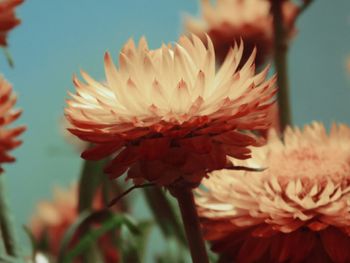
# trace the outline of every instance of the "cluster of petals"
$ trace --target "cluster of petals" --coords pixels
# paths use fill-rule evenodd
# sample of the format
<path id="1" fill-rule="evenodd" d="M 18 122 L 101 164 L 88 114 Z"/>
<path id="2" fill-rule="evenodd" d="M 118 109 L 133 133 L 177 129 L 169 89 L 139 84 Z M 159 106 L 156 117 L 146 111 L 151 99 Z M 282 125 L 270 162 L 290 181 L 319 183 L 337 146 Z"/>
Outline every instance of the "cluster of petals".
<path id="1" fill-rule="evenodd" d="M 15 8 L 22 3 L 23 3 L 23 0 L 3 0 L 1 1 L 0 2 L 0 46 L 7 46 L 7 38 L 8 32 L 18 25 L 19 25 L 21 21 L 16 16 L 15 12 Z"/>
<path id="2" fill-rule="evenodd" d="M 186 30 L 195 34 L 204 39 L 206 33 L 212 38 L 217 55 L 222 62 L 232 44 L 243 37 L 246 47 L 246 51 L 243 56 L 244 61 L 256 45 L 258 52 L 256 62 L 258 66 L 264 63 L 272 51 L 274 38 L 273 25 L 273 17 L 270 11 L 271 5 L 270 0 L 216 0 L 214 4 L 211 0 L 201 0 L 202 18 L 198 19 L 196 18 L 188 17 L 185 22 Z M 288 0 L 283 2 L 282 7 L 284 19 L 285 29 L 292 38 L 295 31 L 295 22 L 299 9 L 293 2 Z"/>
<path id="3" fill-rule="evenodd" d="M 42 201 L 38 203 L 35 213 L 32 217 L 29 227 L 34 238 L 38 250 L 42 253 L 44 253 L 53 258 L 56 258 L 59 254 L 61 243 L 66 232 L 71 225 L 77 220 L 79 215 L 78 210 L 78 188 L 76 185 L 72 185 L 69 189 L 54 188 L 54 193 L 53 200 L 47 201 Z M 119 262 L 119 254 L 109 235 L 106 235 L 101 237 L 98 241 L 102 256 L 104 257 L 105 262 Z M 102 198 L 102 192 L 98 191 L 94 199 L 93 208 L 96 211 L 105 207 Z M 79 239 L 79 233 L 76 233 L 71 242 L 70 245 L 74 245 Z M 81 261 L 73 261 L 77 263 Z"/>
<path id="4" fill-rule="evenodd" d="M 3 170 L 1 164 L 15 161 L 15 158 L 9 155 L 9 151 L 13 150 L 21 144 L 21 141 L 16 138 L 25 130 L 25 127 L 22 126 L 13 128 L 8 128 L 7 126 L 16 120 L 21 114 L 21 110 L 14 110 L 13 108 L 16 102 L 16 96 L 12 91 L 12 87 L 0 74 L 0 174 Z"/>
<path id="5" fill-rule="evenodd" d="M 142 38 L 137 47 L 131 39 L 126 44 L 119 55 L 119 69 L 115 66 L 110 55 L 106 52 L 105 59 L 106 82 L 98 82 L 82 71 L 83 82 L 74 77 L 74 84 L 76 88 L 76 94 L 70 94 L 71 98 L 65 111 L 67 118 L 73 127 L 70 131 L 81 139 L 96 145 L 82 154 L 83 159 L 97 160 L 112 155 L 113 159 L 105 170 L 114 179 L 127 171 L 127 179 L 133 179 L 136 184 L 148 181 L 161 185 L 169 185 L 179 180 L 195 185 L 210 171 L 223 168 L 227 163 L 227 155 L 240 159 L 244 159 L 250 156 L 249 145 L 258 145 L 262 142 L 248 131 L 268 128 L 267 113 L 274 101 L 275 87 L 275 76 L 267 80 L 268 68 L 256 75 L 254 61 L 256 50 L 238 71 L 243 52 L 243 44 L 232 47 L 225 61 L 220 68 L 216 68 L 214 48 L 210 39 L 207 39 L 207 47 L 196 35 L 191 38 L 183 36 L 173 45 L 164 45 L 156 50 L 149 50 L 146 40 Z"/>
<path id="6" fill-rule="evenodd" d="M 254 150 L 252 159 L 244 161 L 244 165 L 257 168 L 267 168 L 261 172 L 249 172 L 222 170 L 214 172 L 209 179 L 202 180 L 206 190 L 198 190 L 198 196 L 196 200 L 202 221 L 205 238 L 213 243 L 213 250 L 224 254 L 236 262 L 291 262 L 334 263 L 350 262 L 350 129 L 345 124 L 333 125 L 329 134 L 321 123 L 313 123 L 302 130 L 289 128 L 284 132 L 283 142 L 274 132 L 270 133 L 267 145 Z"/>

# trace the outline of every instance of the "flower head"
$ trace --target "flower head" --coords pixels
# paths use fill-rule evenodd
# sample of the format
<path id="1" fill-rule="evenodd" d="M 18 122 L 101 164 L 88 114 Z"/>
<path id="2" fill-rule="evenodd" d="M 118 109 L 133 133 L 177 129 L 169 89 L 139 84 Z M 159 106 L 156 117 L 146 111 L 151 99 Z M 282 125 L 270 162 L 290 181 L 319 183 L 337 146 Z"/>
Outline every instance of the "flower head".
<path id="1" fill-rule="evenodd" d="M 23 0 L 3 0 L 1 1 L 0 2 L 0 46 L 7 46 L 7 36 L 8 32 L 18 25 L 20 24 L 20 20 L 16 17 L 15 12 L 15 8 L 22 3 L 23 3 Z"/>
<path id="2" fill-rule="evenodd" d="M 26 129 L 22 126 L 14 128 L 7 128 L 7 126 L 17 119 L 21 114 L 21 110 L 13 110 L 13 106 L 15 105 L 16 101 L 16 97 L 12 91 L 12 87 L 0 74 L 0 174 L 3 170 L 1 164 L 15 161 L 14 157 L 10 156 L 8 152 L 18 147 L 22 142 L 16 138 Z"/>
<path id="3" fill-rule="evenodd" d="M 266 59 L 271 53 L 274 39 L 273 24 L 273 18 L 270 12 L 271 3 L 267 0 L 217 0 L 215 5 L 209 0 L 202 0 L 201 4 L 202 13 L 203 19 L 189 18 L 185 21 L 185 26 L 188 31 L 193 33 L 205 40 L 205 33 L 210 36 L 214 44 L 219 61 L 223 61 L 230 47 L 242 37 L 246 47 L 243 56 L 243 62 L 248 58 L 255 45 L 258 51 L 256 61 L 258 66 L 264 63 Z M 283 2 L 283 11 L 286 29 L 291 37 L 295 31 L 294 25 L 298 12 L 298 7 L 289 0 Z"/>
<path id="4" fill-rule="evenodd" d="M 222 66 L 216 71 L 214 46 L 208 37 L 208 48 L 194 35 L 192 40 L 184 36 L 173 46 L 163 45 L 160 49 L 152 51 L 148 49 L 146 40 L 142 38 L 137 48 L 131 39 L 125 46 L 120 54 L 118 69 L 113 63 L 109 54 L 105 54 L 105 67 L 107 82 L 99 83 L 82 71 L 86 84 L 73 77 L 77 92 L 71 95 L 65 115 L 74 127 L 70 131 L 82 139 L 96 144 L 96 147 L 82 153 L 84 158 L 97 160 L 111 154 L 117 154 L 106 170 L 114 179 L 128 170 L 128 177 L 139 183 L 145 180 L 162 185 L 167 185 L 182 179 L 190 183 L 198 184 L 208 171 L 223 168 L 226 164 L 226 155 L 241 159 L 248 158 L 250 151 L 246 146 L 259 144 L 256 138 L 246 131 L 258 129 L 265 129 L 270 125 L 265 121 L 268 109 L 273 103 L 275 77 L 266 81 L 267 69 L 256 75 L 254 66 L 255 50 L 242 69 L 236 70 L 243 54 L 243 44 L 232 48 Z"/>
<path id="5" fill-rule="evenodd" d="M 52 257 L 57 257 L 59 252 L 60 246 L 65 233 L 68 229 L 78 218 L 78 187 L 75 184 L 68 189 L 55 188 L 54 192 L 54 197 L 52 201 L 42 201 L 38 203 L 36 211 L 31 220 L 29 227 L 34 237 L 35 241 L 38 245 L 38 249 Z M 109 235 L 106 235 L 101 237 L 98 243 L 105 260 L 105 262 L 119 262 L 119 255 Z M 93 210 L 99 210 L 104 208 L 105 206 L 102 199 L 102 193 L 100 190 L 96 195 L 93 204 Z M 70 245 L 73 245 L 79 238 L 79 233 L 76 233 Z"/>
<path id="6" fill-rule="evenodd" d="M 213 173 L 208 180 L 204 180 L 203 184 L 209 191 L 199 190 L 197 201 L 199 213 L 202 219 L 206 239 L 212 241 L 214 250 L 228 255 L 237 262 L 350 262 L 350 253 L 348 249 L 350 242 L 350 128 L 344 125 L 334 125 L 328 136 L 324 127 L 319 123 L 315 123 L 301 130 L 288 128 L 284 134 L 284 143 L 275 133 L 271 133 L 267 144 L 253 153 L 254 158 L 247 161 L 246 165 L 268 168 L 262 172 L 243 172 L 222 170 Z"/>

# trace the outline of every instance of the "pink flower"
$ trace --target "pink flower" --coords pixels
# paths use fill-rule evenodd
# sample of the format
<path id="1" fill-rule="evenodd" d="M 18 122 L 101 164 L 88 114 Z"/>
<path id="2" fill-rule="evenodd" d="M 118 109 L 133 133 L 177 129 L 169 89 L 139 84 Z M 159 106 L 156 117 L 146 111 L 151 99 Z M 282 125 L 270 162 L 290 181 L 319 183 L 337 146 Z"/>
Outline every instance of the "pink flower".
<path id="1" fill-rule="evenodd" d="M 205 238 L 212 242 L 214 251 L 225 254 L 236 262 L 308 262 L 312 263 L 323 262 L 350 262 L 350 212 L 350 128 L 344 125 L 333 125 L 329 135 L 321 123 L 314 123 L 301 130 L 288 128 L 284 134 L 284 143 L 275 133 L 271 133 L 267 145 L 253 152 L 254 157 L 243 164 L 253 167 L 268 168 L 262 172 L 216 171 L 202 183 L 208 191 L 198 190 L 199 195 L 197 199 L 198 210 L 202 220 Z"/>
<path id="2" fill-rule="evenodd" d="M 243 55 L 243 62 L 245 62 L 254 48 L 257 47 L 257 53 L 256 64 L 259 66 L 265 63 L 266 59 L 270 56 L 273 48 L 274 37 L 273 26 L 273 17 L 270 12 L 271 3 L 267 0 L 217 0 L 214 5 L 210 0 L 202 0 L 201 3 L 202 18 L 198 19 L 188 17 L 185 22 L 186 31 L 196 34 L 204 40 L 207 33 L 212 39 L 219 61 L 223 61 L 230 47 L 237 41 L 242 38 L 245 44 L 245 51 Z M 283 8 L 286 29 L 291 38 L 296 31 L 294 25 L 299 10 L 297 6 L 289 1 L 284 1 Z"/>
<path id="3" fill-rule="evenodd" d="M 22 142 L 16 138 L 25 131 L 25 127 L 22 126 L 13 128 L 8 128 L 7 126 L 16 120 L 21 114 L 21 110 L 14 110 L 13 107 L 16 102 L 16 96 L 12 91 L 12 87 L 0 74 L 0 175 L 3 170 L 1 166 L 3 163 L 14 162 L 15 158 L 9 155 L 9 152 L 19 146 Z"/>
<path id="4" fill-rule="evenodd" d="M 141 39 L 138 48 L 131 39 L 123 48 L 119 58 L 119 69 L 115 67 L 109 54 L 105 54 L 105 67 L 107 82 L 99 83 L 82 71 L 86 84 L 74 77 L 74 84 L 77 90 L 77 94 L 72 94 L 66 109 L 66 115 L 73 127 L 70 131 L 81 139 L 97 145 L 82 154 L 83 158 L 97 160 L 112 154 L 115 158 L 105 170 L 113 179 L 128 171 L 128 179 L 133 179 L 136 184 L 145 180 L 161 185 L 168 185 L 180 179 L 197 186 L 207 172 L 225 167 L 227 155 L 240 159 L 248 158 L 250 151 L 247 147 L 261 143 L 248 131 L 259 129 L 266 129 L 270 125 L 265 121 L 268 109 L 273 103 L 275 77 L 266 81 L 267 69 L 256 75 L 254 63 L 255 51 L 241 69 L 237 70 L 243 51 L 243 45 L 231 49 L 223 65 L 217 70 L 215 64 L 214 46 L 208 37 L 208 48 L 195 35 L 192 40 L 184 36 L 173 46 L 164 46 L 154 51 L 148 50 L 146 39 Z"/>

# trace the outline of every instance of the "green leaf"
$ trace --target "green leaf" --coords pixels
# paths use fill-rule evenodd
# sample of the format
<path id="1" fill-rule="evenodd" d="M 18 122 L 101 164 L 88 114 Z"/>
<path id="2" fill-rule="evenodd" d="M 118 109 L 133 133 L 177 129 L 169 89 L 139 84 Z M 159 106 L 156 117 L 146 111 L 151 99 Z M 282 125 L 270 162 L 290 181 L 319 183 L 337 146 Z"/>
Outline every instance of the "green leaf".
<path id="1" fill-rule="evenodd" d="M 140 232 L 136 225 L 128 216 L 120 214 L 115 214 L 108 210 L 101 210 L 103 211 L 95 212 L 91 213 L 81 218 L 78 223 L 73 225 L 68 229 L 67 233 L 67 237 L 65 238 L 65 242 L 66 246 L 62 245 L 60 251 L 60 256 L 58 262 L 68 263 L 88 249 L 101 237 L 107 233 L 113 230 L 120 228 L 124 225 L 131 232 L 136 235 L 140 234 Z M 70 241 L 79 227 L 84 227 L 84 224 L 88 224 L 96 221 L 100 222 L 100 227 L 93 229 L 88 229 L 80 238 L 76 245 L 69 251 L 67 246 L 70 244 Z"/>
<path id="2" fill-rule="evenodd" d="M 140 231 L 140 235 L 130 235 L 130 232 L 122 228 L 120 241 L 119 246 L 121 250 L 123 258 L 123 262 L 128 263 L 126 262 L 140 263 L 144 262 L 144 258 L 147 247 L 147 244 L 153 223 L 149 221 L 141 221 L 137 226 L 138 230 Z"/>
<path id="3" fill-rule="evenodd" d="M 83 223 L 87 221 L 87 220 L 92 213 L 90 212 L 86 211 L 82 213 L 81 213 L 77 219 L 68 229 L 65 233 L 61 241 L 60 247 L 58 255 L 58 262 L 60 262 L 62 261 L 64 257 L 66 252 L 69 248 L 70 243 L 73 238 L 73 237 L 79 228 Z"/>
<path id="4" fill-rule="evenodd" d="M 151 210 L 156 221 L 160 227 L 163 234 L 167 239 L 174 237 L 184 246 L 187 247 L 187 241 L 184 234 L 184 231 L 177 215 L 170 201 L 167 197 L 164 191 L 159 187 L 154 187 L 150 188 L 144 188 L 143 190 L 148 204 Z"/>

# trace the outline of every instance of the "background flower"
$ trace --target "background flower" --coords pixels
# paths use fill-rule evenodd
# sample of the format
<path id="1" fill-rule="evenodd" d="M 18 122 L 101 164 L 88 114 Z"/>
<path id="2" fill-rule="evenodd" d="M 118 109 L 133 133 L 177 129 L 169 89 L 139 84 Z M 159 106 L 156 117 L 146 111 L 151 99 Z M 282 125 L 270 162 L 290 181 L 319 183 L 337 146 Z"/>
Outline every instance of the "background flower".
<path id="1" fill-rule="evenodd" d="M 7 126 L 16 120 L 21 114 L 21 110 L 14 110 L 13 107 L 16 102 L 16 96 L 12 91 L 12 87 L 0 74 L 0 174 L 3 170 L 1 164 L 9 162 L 14 162 L 16 158 L 10 156 L 8 152 L 19 146 L 22 142 L 16 138 L 25 130 L 25 127 L 21 126 L 13 128 L 8 128 Z"/>
<path id="2" fill-rule="evenodd" d="M 30 222 L 29 227 L 34 237 L 39 250 L 54 258 L 58 255 L 61 243 L 65 234 L 68 229 L 78 218 L 78 188 L 74 185 L 67 189 L 54 188 L 54 197 L 52 201 L 42 201 L 37 204 L 37 208 Z M 111 236 L 114 233 L 108 233 L 97 240 L 97 244 L 105 261 L 103 262 L 119 262 L 119 254 Z M 102 198 L 102 192 L 98 191 L 94 199 L 93 210 L 97 211 L 106 207 Z M 79 231 L 73 238 L 71 244 L 72 246 L 79 238 Z M 81 261 L 73 261 L 77 263 Z"/>
<path id="3" fill-rule="evenodd" d="M 227 155 L 240 159 L 249 158 L 250 151 L 247 146 L 261 143 L 252 135 L 244 131 L 268 128 L 269 124 L 266 120 L 267 111 L 273 103 L 275 77 L 266 80 L 268 68 L 256 75 L 254 66 L 255 50 L 240 70 L 237 69 L 243 53 L 243 44 L 232 49 L 221 67 L 216 71 L 214 48 L 208 37 L 208 48 L 194 35 L 192 40 L 186 37 L 181 37 L 178 44 L 171 46 L 164 46 L 154 51 L 149 50 L 145 39 L 141 39 L 137 48 L 131 39 L 125 46 L 119 56 L 119 70 L 115 67 L 109 54 L 105 54 L 105 67 L 107 82 L 103 84 L 96 81 L 82 71 L 86 84 L 74 78 L 77 94 L 72 94 L 65 112 L 68 119 L 74 127 L 69 130 L 83 140 L 95 143 L 95 147 L 84 152 L 82 156 L 87 159 L 96 160 L 111 154 L 118 153 L 106 170 L 114 179 L 128 170 L 128 178 L 132 178 L 136 184 L 146 180 L 162 185 L 168 185 L 178 180 L 184 180 L 196 186 L 207 172 L 225 167 Z"/>
<path id="4" fill-rule="evenodd" d="M 11 29 L 12 30 L 15 27 L 20 24 L 20 19 L 17 18 L 15 14 L 15 8 L 22 3 L 23 3 L 24 0 L 4 0 L 0 1 L 0 46 L 7 46 L 7 35 Z"/>
<path id="5" fill-rule="evenodd" d="M 201 0 L 201 6 L 202 18 L 198 19 L 189 17 L 185 20 L 185 26 L 187 31 L 195 34 L 205 41 L 205 33 L 210 36 L 214 44 L 219 61 L 223 61 L 230 47 L 237 41 L 242 38 L 245 44 L 245 49 L 242 62 L 245 62 L 254 48 L 257 47 L 257 54 L 256 63 L 258 66 L 263 64 L 272 52 L 274 39 L 273 34 L 273 18 L 270 12 L 271 3 L 267 0 L 217 0 L 214 5 L 210 0 Z M 294 24 L 298 13 L 298 7 L 290 1 L 284 1 L 283 8 L 285 23 L 285 27 L 291 37 L 295 32 Z"/>
<path id="6" fill-rule="evenodd" d="M 284 135 L 284 144 L 275 133 L 271 133 L 268 143 L 264 148 L 254 150 L 254 159 L 247 160 L 244 164 L 254 167 L 268 167 L 262 172 L 217 171 L 202 183 L 209 191 L 198 190 L 199 196 L 197 199 L 198 210 L 203 220 L 203 227 L 206 238 L 212 242 L 214 251 L 226 254 L 237 262 L 350 262 L 350 256 L 348 248 L 350 244 L 350 218 L 349 214 L 350 180 L 350 128 L 344 125 L 334 125 L 328 136 L 324 127 L 319 122 L 305 127 L 303 131 L 296 129 L 287 129 Z"/>

